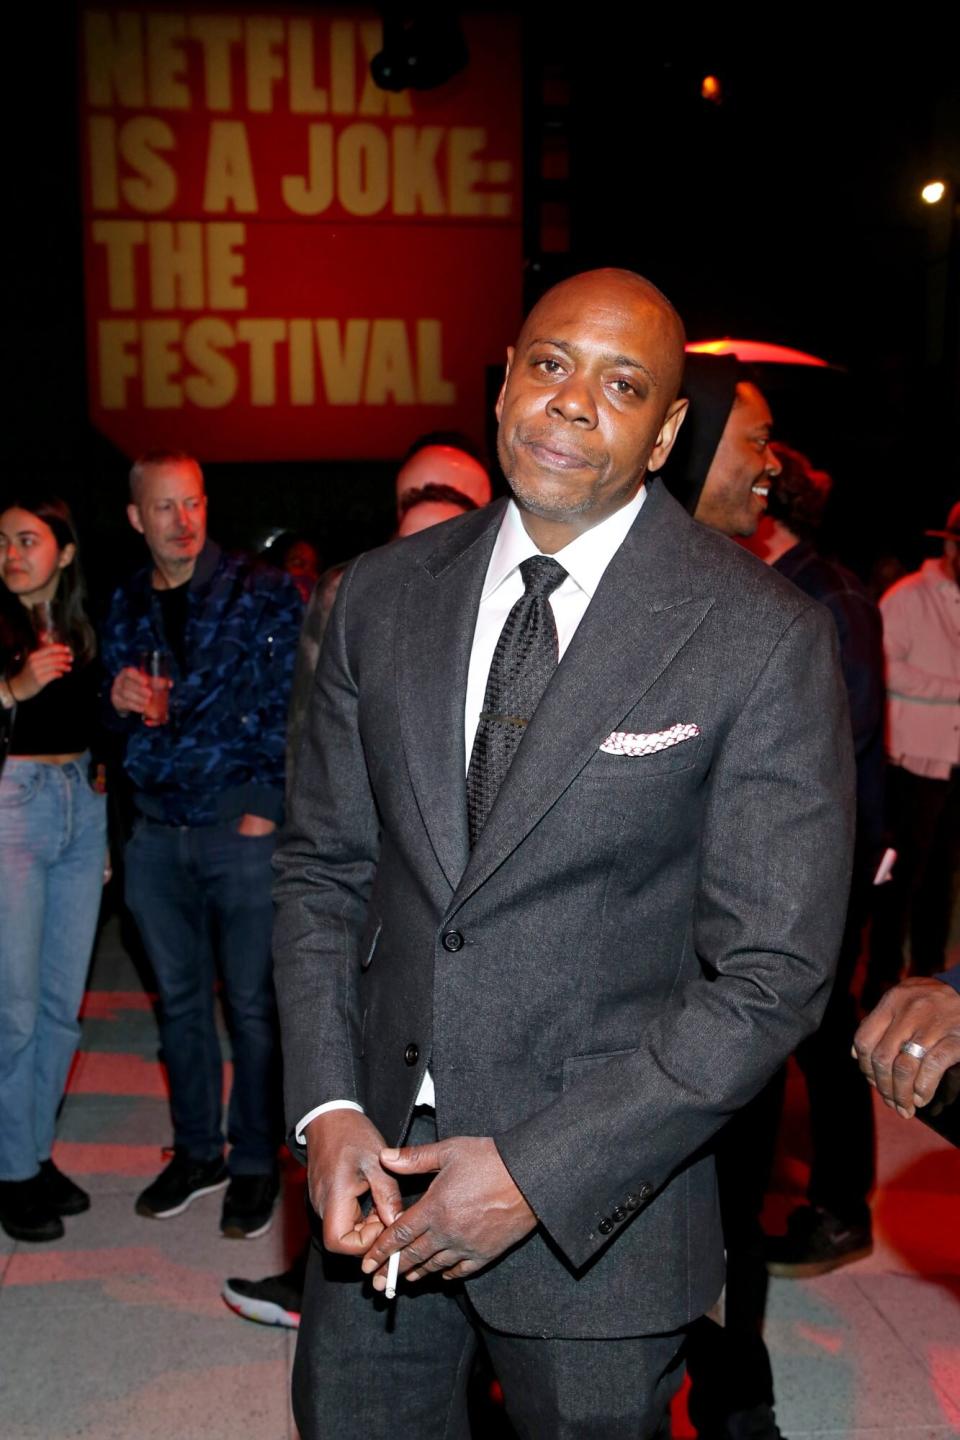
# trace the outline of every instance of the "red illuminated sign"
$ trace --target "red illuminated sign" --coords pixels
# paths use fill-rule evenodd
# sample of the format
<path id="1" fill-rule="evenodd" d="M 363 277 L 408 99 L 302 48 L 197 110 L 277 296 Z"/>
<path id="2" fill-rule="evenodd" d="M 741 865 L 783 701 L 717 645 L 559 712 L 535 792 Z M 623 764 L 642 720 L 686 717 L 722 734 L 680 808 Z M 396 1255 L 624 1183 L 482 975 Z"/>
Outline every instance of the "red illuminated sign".
<path id="1" fill-rule="evenodd" d="M 422 430 L 456 428 L 482 435 L 485 366 L 502 361 L 520 319 L 520 80 L 516 28 L 511 16 L 476 16 L 463 22 L 471 56 L 467 70 L 437 90 L 391 94 L 373 86 L 368 61 L 382 46 L 380 22 L 357 12 L 225 10 L 196 13 L 124 6 L 83 12 L 81 93 L 88 365 L 91 419 L 128 455 L 158 445 L 188 449 L 207 460 L 395 457 Z"/>

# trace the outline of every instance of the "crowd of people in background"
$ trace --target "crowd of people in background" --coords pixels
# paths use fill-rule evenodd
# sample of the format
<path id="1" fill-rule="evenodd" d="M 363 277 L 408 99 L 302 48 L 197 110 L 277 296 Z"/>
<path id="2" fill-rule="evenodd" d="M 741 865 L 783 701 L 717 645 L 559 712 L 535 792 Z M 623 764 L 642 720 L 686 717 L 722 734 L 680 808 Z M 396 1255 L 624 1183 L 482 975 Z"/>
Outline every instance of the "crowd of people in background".
<path id="1" fill-rule="evenodd" d="M 145 567 L 119 587 L 97 631 L 87 613 L 78 539 L 66 504 L 54 494 L 5 488 L 0 512 L 0 1225 L 26 1243 L 56 1240 L 91 1201 L 53 1162 L 55 1123 L 80 1033 L 78 1019 L 109 863 L 106 784 L 126 789 L 134 816 L 128 833 L 110 835 L 125 893 L 156 980 L 160 1051 L 169 1078 L 172 1140 L 169 1162 L 135 1200 L 138 1214 L 158 1221 L 178 1216 L 200 1197 L 223 1191 L 220 1228 L 228 1238 L 253 1238 L 269 1228 L 280 1186 L 281 1064 L 271 969 L 271 862 L 322 638 L 345 565 L 324 566 L 310 537 L 291 527 L 260 557 L 226 555 L 208 535 L 204 476 L 194 457 L 171 451 L 144 454 L 131 469 L 128 519 L 145 543 Z M 849 700 L 857 767 L 857 841 L 854 875 L 836 982 L 821 1028 L 796 1052 L 811 1102 L 812 1164 L 808 1194 L 781 1236 L 765 1236 L 759 1223 L 782 1108 L 782 1075 L 727 1127 L 717 1146 L 728 1263 L 725 1325 L 700 1321 L 690 1338 L 691 1414 L 702 1435 L 720 1434 L 729 1416 L 753 1415 L 774 1431 L 772 1374 L 761 1334 L 766 1278 L 821 1274 L 869 1254 L 875 1154 L 870 1079 L 891 1100 L 893 1082 L 872 1071 L 879 1035 L 896 1029 L 891 991 L 907 974 L 927 981 L 906 999 L 934 1007 L 944 968 L 960 869 L 960 501 L 927 533 L 939 550 L 874 602 L 858 578 L 816 547 L 832 481 L 805 456 L 772 438 L 774 419 L 760 382 L 730 357 L 690 356 L 684 390 L 692 405 L 673 454 L 658 478 L 701 523 L 735 540 L 831 611 Z M 428 435 L 413 445 L 398 470 L 396 542 L 491 501 L 491 480 L 467 441 Z M 228 1280 L 224 1297 L 242 1316 L 295 1326 L 303 1280 L 303 1255 L 278 1277 Z M 219 975 L 231 1039 L 233 1081 L 225 1115 L 214 996 Z M 861 1012 L 881 1006 L 883 1023 L 857 1066 L 850 1053 Z M 903 1114 L 925 1098 L 923 1085 L 896 1100 Z"/>

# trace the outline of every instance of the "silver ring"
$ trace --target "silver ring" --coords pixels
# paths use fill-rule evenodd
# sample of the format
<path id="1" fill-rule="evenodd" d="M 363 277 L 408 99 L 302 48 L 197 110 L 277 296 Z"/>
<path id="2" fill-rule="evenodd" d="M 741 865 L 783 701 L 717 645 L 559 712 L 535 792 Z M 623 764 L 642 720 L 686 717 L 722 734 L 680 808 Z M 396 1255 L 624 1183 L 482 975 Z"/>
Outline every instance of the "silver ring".
<path id="1" fill-rule="evenodd" d="M 920 1061 L 924 1059 L 928 1052 L 928 1048 L 914 1041 L 908 1041 L 901 1044 L 900 1049 L 900 1053 L 907 1054 Z"/>

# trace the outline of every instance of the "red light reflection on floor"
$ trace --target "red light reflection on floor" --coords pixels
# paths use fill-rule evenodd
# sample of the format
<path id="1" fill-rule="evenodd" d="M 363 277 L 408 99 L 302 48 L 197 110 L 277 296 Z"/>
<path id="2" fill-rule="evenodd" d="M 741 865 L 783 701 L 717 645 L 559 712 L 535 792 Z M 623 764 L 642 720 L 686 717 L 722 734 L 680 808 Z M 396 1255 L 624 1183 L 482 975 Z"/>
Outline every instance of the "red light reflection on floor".
<path id="1" fill-rule="evenodd" d="M 11 1258 L 4 1276 L 4 1286 L 32 1287 L 93 1286 L 104 1296 L 120 1304 L 203 1315 L 235 1323 L 222 1301 L 220 1291 L 226 1272 L 225 1262 L 212 1247 L 210 1266 L 194 1266 L 173 1261 L 150 1246 L 104 1249 L 43 1251 L 29 1250 L 18 1251 Z M 144 1220 L 145 1229 L 163 1222 Z"/>
<path id="2" fill-rule="evenodd" d="M 151 1012 L 157 997 L 142 991 L 103 991 L 95 990 L 86 992 L 80 1015 L 80 1019 L 112 1020 L 120 1018 L 120 1013 L 124 1011 Z"/>
<path id="3" fill-rule="evenodd" d="M 115 1053 L 79 1051 L 67 1086 L 70 1094 L 93 1094 L 150 1097 L 167 1099 L 168 1093 L 164 1072 L 157 1062 L 135 1053 Z"/>
<path id="4" fill-rule="evenodd" d="M 56 1141 L 53 1158 L 61 1169 L 70 1176 L 104 1174 L 138 1177 L 150 1177 L 159 1171 L 164 1162 L 160 1147 L 156 1145 L 141 1145 L 90 1143 Z"/>
<path id="5" fill-rule="evenodd" d="M 134 1053 L 110 1053 L 80 1050 L 77 1055 L 67 1088 L 70 1094 L 90 1094 L 134 1096 L 167 1099 L 168 1093 L 165 1072 L 155 1061 Z M 224 1066 L 224 1094 L 228 1093 L 232 1078 L 232 1065 L 227 1062 Z"/>
<path id="6" fill-rule="evenodd" d="M 807 1324 L 798 1322 L 793 1329 L 796 1336 L 805 1340 L 814 1347 L 835 1355 L 842 1351 L 844 1344 L 843 1336 L 836 1332 L 824 1329 Z"/>
<path id="7" fill-rule="evenodd" d="M 960 1405 L 950 1397 L 960 1393 L 960 1347 L 954 1346 L 931 1345 L 929 1349 L 929 1366 L 932 1373 L 934 1385 L 934 1393 L 943 1410 L 945 1422 L 956 1428 L 960 1435 Z"/>

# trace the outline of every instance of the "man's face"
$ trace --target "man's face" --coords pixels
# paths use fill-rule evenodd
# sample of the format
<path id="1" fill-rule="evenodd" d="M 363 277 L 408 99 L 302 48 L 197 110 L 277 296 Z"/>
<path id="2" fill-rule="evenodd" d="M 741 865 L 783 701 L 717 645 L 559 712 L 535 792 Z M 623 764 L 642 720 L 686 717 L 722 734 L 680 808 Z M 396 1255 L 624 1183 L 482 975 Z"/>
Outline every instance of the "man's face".
<path id="1" fill-rule="evenodd" d="M 695 514 L 698 521 L 726 535 L 747 537 L 753 535 L 766 509 L 771 479 L 780 473 L 782 466 L 769 447 L 772 424 L 772 416 L 767 402 L 757 387 L 748 381 L 737 384 L 737 399 L 728 417 L 722 437 L 711 464 Z"/>
<path id="2" fill-rule="evenodd" d="M 687 402 L 673 399 L 682 360 L 682 334 L 675 316 L 658 296 L 615 272 L 601 271 L 579 276 L 548 293 L 531 314 L 514 349 L 509 350 L 507 375 L 497 404 L 499 460 L 518 504 L 527 513 L 571 528 L 571 539 L 622 507 L 638 490 L 648 465 L 658 468 L 669 452 Z"/>
<path id="3" fill-rule="evenodd" d="M 169 567 L 192 567 L 204 546 L 206 535 L 206 501 L 202 477 L 194 466 L 183 461 L 148 467 L 143 477 L 138 501 L 127 506 L 130 522 L 144 537 L 155 563 Z"/>

